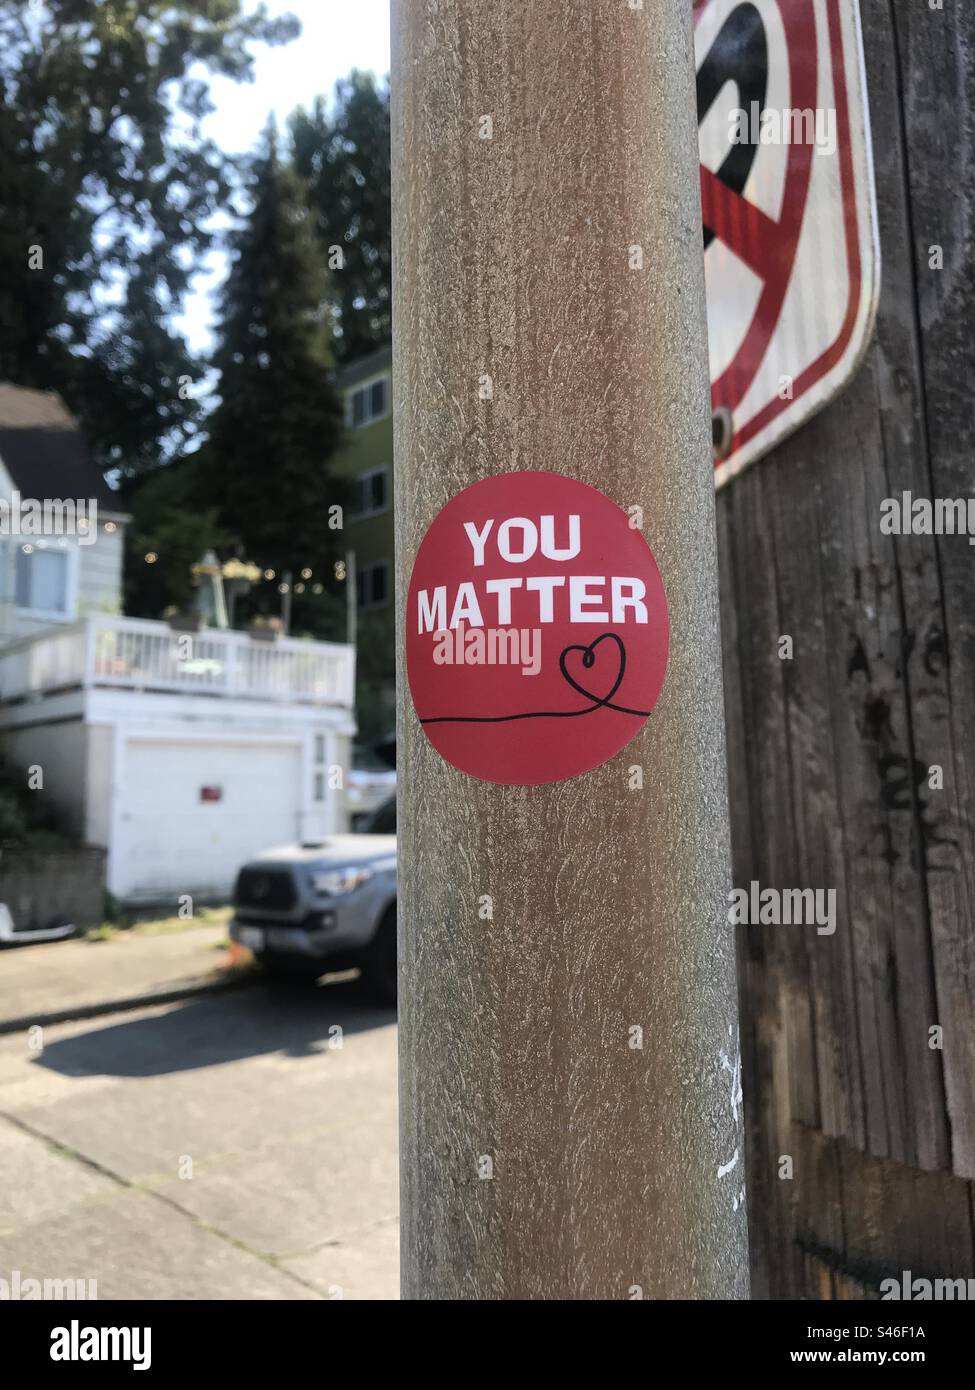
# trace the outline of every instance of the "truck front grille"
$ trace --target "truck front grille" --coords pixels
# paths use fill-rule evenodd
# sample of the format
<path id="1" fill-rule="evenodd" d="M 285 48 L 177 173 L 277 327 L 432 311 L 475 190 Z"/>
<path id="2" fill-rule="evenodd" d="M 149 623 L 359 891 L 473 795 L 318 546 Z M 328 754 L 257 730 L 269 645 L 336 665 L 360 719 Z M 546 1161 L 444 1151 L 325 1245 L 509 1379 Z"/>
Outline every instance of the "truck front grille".
<path id="1" fill-rule="evenodd" d="M 265 869 L 257 867 L 245 867 L 239 872 L 234 896 L 235 906 L 257 910 L 288 911 L 295 905 L 296 897 L 294 881 L 290 871 L 283 869 Z"/>

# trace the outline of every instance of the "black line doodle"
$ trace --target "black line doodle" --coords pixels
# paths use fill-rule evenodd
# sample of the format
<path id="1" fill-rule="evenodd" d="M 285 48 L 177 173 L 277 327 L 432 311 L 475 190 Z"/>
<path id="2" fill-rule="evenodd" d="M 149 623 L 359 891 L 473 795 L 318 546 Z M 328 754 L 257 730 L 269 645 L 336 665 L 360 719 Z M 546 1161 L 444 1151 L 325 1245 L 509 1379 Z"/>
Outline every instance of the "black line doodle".
<path id="1" fill-rule="evenodd" d="M 604 633 L 588 645 L 570 644 L 560 654 L 559 665 L 562 676 L 572 688 L 593 703 L 584 708 L 570 711 L 539 711 L 493 716 L 437 716 L 419 719 L 422 725 L 449 723 L 498 723 L 537 718 L 574 718 L 605 708 L 627 715 L 642 718 L 649 717 L 650 711 L 638 710 L 613 703 L 613 698 L 622 683 L 626 667 L 626 651 L 622 640 L 616 633 Z M 582 652 L 582 666 L 590 670 L 596 661 L 595 648 L 608 639 L 618 648 L 619 665 L 615 680 L 605 696 L 597 696 L 580 684 L 567 670 L 567 659 L 572 652 Z"/>

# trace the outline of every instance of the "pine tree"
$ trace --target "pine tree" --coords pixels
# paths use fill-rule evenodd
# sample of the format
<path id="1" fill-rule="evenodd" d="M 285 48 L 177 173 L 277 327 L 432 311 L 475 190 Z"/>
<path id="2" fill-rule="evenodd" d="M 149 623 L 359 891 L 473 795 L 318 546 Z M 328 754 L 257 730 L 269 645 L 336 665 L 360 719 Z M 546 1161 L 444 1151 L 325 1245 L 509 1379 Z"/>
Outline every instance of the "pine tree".
<path id="1" fill-rule="evenodd" d="M 372 74 L 355 71 L 336 84 L 335 101 L 331 112 L 319 98 L 310 111 L 298 110 L 290 120 L 294 165 L 308 186 L 310 205 L 315 215 L 315 230 L 323 249 L 341 248 L 344 264 L 332 276 L 336 324 L 335 352 L 341 361 L 348 361 L 391 339 L 390 107 L 388 86 L 377 85 Z"/>
<path id="2" fill-rule="evenodd" d="M 321 576 L 342 532 L 329 527 L 329 507 L 343 502 L 343 495 L 329 476 L 327 464 L 341 440 L 341 407 L 329 377 L 331 329 L 327 298 L 327 273 L 313 232 L 303 185 L 294 170 L 280 160 L 272 124 L 250 166 L 249 187 L 252 207 L 232 239 L 233 258 L 221 299 L 217 349 L 212 360 L 219 373 L 218 404 L 211 419 L 209 443 L 202 449 L 197 469 L 200 504 L 213 506 L 220 525 L 241 543 L 247 558 L 281 573 L 308 567 Z"/>
<path id="3" fill-rule="evenodd" d="M 236 0 L 58 0 L 0 0 L 0 379 L 60 392 L 80 421 L 98 462 L 132 475 L 150 469 L 200 428 L 192 393 L 180 389 L 200 376 L 200 368 L 173 324 L 192 276 L 212 242 L 210 220 L 227 202 L 232 181 L 230 161 L 201 135 L 200 122 L 210 109 L 207 73 L 245 80 L 253 71 L 252 42 L 284 43 L 299 31 L 293 16 L 269 20 L 263 6 L 245 6 Z"/>

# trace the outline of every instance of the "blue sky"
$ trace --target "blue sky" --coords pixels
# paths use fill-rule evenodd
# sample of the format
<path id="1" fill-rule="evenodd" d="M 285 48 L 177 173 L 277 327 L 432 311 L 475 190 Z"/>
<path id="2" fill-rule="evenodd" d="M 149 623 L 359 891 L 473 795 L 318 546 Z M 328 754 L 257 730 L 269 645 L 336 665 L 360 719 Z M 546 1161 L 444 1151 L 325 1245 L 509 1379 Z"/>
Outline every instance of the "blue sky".
<path id="1" fill-rule="evenodd" d="M 389 68 L 389 0 L 266 0 L 267 11 L 274 16 L 292 12 L 302 23 L 302 35 L 292 43 L 275 49 L 263 45 L 255 49 L 255 82 L 239 85 L 222 78 L 211 80 L 211 94 L 217 109 L 204 123 L 204 132 L 228 152 L 242 152 L 253 145 L 272 111 L 281 127 L 296 105 L 309 105 L 320 93 L 330 97 L 336 81 L 355 67 L 385 75 Z M 226 258 L 221 252 L 210 256 L 206 269 L 195 277 L 193 291 L 177 324 L 195 350 L 208 350 L 211 345 L 212 293 L 226 273 Z M 255 0 L 245 0 L 245 9 L 256 9 Z"/>

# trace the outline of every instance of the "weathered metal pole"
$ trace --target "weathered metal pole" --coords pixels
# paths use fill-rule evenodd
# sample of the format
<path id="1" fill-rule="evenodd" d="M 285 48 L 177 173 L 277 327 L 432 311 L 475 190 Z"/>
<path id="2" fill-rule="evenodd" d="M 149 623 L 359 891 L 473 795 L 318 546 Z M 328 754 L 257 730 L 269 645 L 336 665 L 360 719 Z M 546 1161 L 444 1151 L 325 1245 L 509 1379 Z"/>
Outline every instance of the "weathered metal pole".
<path id="1" fill-rule="evenodd" d="M 398 710 L 402 1277 L 404 1297 L 734 1298 L 748 1296 L 733 934 L 727 919 L 730 874 L 691 18 L 686 0 L 489 0 L 393 0 L 394 363 L 399 690 Z M 406 590 L 422 536 L 446 502 L 477 480 L 534 469 L 589 483 L 639 519 L 666 588 L 671 645 L 663 693 L 627 748 L 583 775 L 543 785 L 496 785 L 454 768 L 433 747 L 412 706 L 403 659 Z M 583 747 L 596 720 L 564 720 L 565 744 Z"/>

